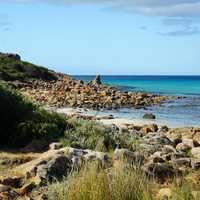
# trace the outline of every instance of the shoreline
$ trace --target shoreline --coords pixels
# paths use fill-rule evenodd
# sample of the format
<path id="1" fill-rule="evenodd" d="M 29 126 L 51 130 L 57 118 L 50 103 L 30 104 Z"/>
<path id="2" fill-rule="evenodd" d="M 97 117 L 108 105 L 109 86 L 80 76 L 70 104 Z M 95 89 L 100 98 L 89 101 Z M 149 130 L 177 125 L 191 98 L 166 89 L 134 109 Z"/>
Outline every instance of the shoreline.
<path id="1" fill-rule="evenodd" d="M 97 111 L 81 108 L 75 108 L 66 107 L 62 108 L 46 108 L 59 113 L 64 114 L 68 116 L 74 116 L 87 119 L 89 120 L 94 119 L 99 122 L 104 124 L 105 125 L 110 125 L 114 124 L 119 127 L 123 127 L 127 125 L 144 126 L 144 125 L 155 124 L 159 126 L 157 127 L 167 126 L 170 128 L 196 128 L 200 127 L 200 125 L 181 125 L 177 123 L 170 123 L 169 121 L 156 119 L 149 119 L 137 118 L 131 119 L 127 117 L 119 117 L 108 113 L 110 112 L 108 110 L 107 113 L 101 113 L 101 111 Z"/>

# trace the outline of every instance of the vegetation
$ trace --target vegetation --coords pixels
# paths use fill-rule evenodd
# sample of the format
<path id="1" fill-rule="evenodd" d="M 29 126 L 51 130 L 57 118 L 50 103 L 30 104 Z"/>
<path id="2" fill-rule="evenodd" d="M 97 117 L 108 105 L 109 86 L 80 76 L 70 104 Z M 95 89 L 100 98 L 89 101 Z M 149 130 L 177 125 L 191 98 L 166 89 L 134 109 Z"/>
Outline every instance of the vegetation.
<path id="1" fill-rule="evenodd" d="M 46 68 L 38 66 L 35 65 L 27 62 L 21 61 L 19 56 L 18 55 L 8 54 L 4 54 L 0 53 L 0 79 L 8 81 L 9 80 L 23 80 L 29 78 L 37 78 L 47 80 L 53 80 L 57 78 Z"/>
<path id="2" fill-rule="evenodd" d="M 153 200 L 153 191 L 150 190 L 151 183 L 140 170 L 132 166 L 120 166 L 117 168 L 113 168 L 109 170 L 99 169 L 96 165 L 92 165 L 84 168 L 81 172 L 73 174 L 73 175 L 61 183 L 57 183 L 50 186 L 48 196 L 48 200 L 111 200 Z"/>
<path id="3" fill-rule="evenodd" d="M 57 138 L 62 137 L 67 126 L 67 123 L 63 117 L 55 113 L 49 113 L 46 111 L 41 109 L 37 106 L 30 102 L 24 99 L 16 90 L 12 89 L 5 83 L 1 82 L 0 85 L 0 120 L 1 124 L 0 129 L 1 140 L 0 141 L 0 145 L 18 146 L 19 147 L 23 146 L 35 139 L 43 139 L 49 141 Z"/>
<path id="4" fill-rule="evenodd" d="M 117 147 L 123 148 L 127 148 L 131 150 L 135 149 L 135 147 L 139 142 L 137 138 L 133 134 L 126 132 L 128 133 L 116 133 L 116 130 L 112 130 L 112 128 L 103 125 L 95 121 L 84 120 L 75 118 L 73 120 L 73 118 L 68 120 L 68 128 L 65 132 L 65 136 L 61 140 L 62 143 L 66 146 L 77 147 L 75 148 L 90 149 L 104 152 L 108 152 L 113 150 Z"/>

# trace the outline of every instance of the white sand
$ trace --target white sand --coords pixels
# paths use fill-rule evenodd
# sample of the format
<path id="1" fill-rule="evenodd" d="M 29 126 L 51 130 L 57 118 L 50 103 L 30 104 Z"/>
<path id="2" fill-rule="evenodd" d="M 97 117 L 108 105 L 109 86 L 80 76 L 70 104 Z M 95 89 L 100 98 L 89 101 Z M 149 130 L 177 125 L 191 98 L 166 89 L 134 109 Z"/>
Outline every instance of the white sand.
<path id="1" fill-rule="evenodd" d="M 155 123 L 159 125 L 157 126 L 167 125 L 167 124 L 163 122 L 164 123 L 158 122 L 154 120 L 141 119 L 137 119 L 119 118 L 115 118 L 113 119 L 103 119 L 98 121 L 106 125 L 109 125 L 114 124 L 120 127 L 125 126 L 123 125 L 131 124 L 141 126 L 148 124 L 150 124 Z M 61 109 L 57 109 L 56 112 L 61 113 L 67 114 L 68 115 L 79 114 L 87 116 L 92 116 L 99 117 L 99 116 L 103 117 L 103 115 L 90 114 L 92 113 L 90 111 L 89 113 L 87 109 L 71 108 L 59 108 Z M 104 115 L 107 116 L 109 115 Z"/>

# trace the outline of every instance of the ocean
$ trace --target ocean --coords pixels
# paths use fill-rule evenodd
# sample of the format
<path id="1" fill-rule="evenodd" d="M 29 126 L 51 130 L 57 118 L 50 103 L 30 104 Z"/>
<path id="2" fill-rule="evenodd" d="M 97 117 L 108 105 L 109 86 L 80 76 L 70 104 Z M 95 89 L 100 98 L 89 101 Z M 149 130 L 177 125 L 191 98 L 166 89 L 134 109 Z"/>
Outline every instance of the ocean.
<path id="1" fill-rule="evenodd" d="M 101 115 L 110 114 L 120 118 L 125 118 L 133 120 L 135 119 L 140 120 L 145 113 L 150 112 L 154 113 L 157 117 L 156 120 L 150 121 L 155 123 L 164 124 L 174 127 L 200 127 L 200 76 L 102 76 L 102 83 L 106 84 L 119 87 L 119 89 L 127 91 L 139 91 L 152 93 L 164 95 L 181 96 L 187 97 L 185 98 L 176 100 L 172 100 L 163 104 L 160 106 L 153 106 L 146 109 L 148 110 L 142 109 L 138 110 L 134 109 L 126 108 L 110 111 L 103 111 L 97 114 Z M 88 82 L 94 79 L 96 76 L 74 76 L 74 78 Z"/>

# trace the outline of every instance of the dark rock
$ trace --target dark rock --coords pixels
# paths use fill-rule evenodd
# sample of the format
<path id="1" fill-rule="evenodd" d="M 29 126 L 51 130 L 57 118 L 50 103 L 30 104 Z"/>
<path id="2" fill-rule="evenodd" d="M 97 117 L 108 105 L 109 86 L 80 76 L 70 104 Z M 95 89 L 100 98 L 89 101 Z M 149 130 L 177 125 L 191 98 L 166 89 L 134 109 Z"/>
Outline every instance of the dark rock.
<path id="1" fill-rule="evenodd" d="M 61 154 L 59 155 L 60 154 L 56 155 L 52 158 L 47 161 L 46 164 L 39 165 L 37 168 L 37 174 L 43 181 L 51 183 L 55 181 L 59 181 L 63 179 L 64 176 L 67 176 L 70 172 L 72 168 L 72 162 L 69 158 L 64 155 Z"/>
<path id="2" fill-rule="evenodd" d="M 192 159 L 191 164 L 193 169 L 196 169 L 194 170 L 200 169 L 200 159 Z"/>
<path id="3" fill-rule="evenodd" d="M 147 114 L 144 114 L 143 118 L 146 119 L 156 119 L 156 116 L 154 114 L 150 113 L 145 113 Z"/>
<path id="4" fill-rule="evenodd" d="M 173 160 L 173 164 L 175 164 L 175 166 L 182 167 L 191 167 L 191 159 L 187 158 L 181 158 Z"/>
<path id="5" fill-rule="evenodd" d="M 21 177 L 10 177 L 0 180 L 0 183 L 4 185 L 9 186 L 16 188 L 17 188 L 21 187 L 22 181 Z"/>
<path id="6" fill-rule="evenodd" d="M 56 143 L 52 143 L 49 145 L 49 149 L 53 150 L 57 150 L 63 148 L 64 147 L 63 144 L 62 144 L 58 142 Z"/>
<path id="7" fill-rule="evenodd" d="M 144 165 L 143 169 L 147 174 L 152 176 L 162 182 L 166 181 L 165 180 L 169 178 L 173 178 L 180 173 L 179 171 L 175 169 L 171 166 L 164 163 L 155 163 L 149 162 Z"/>

